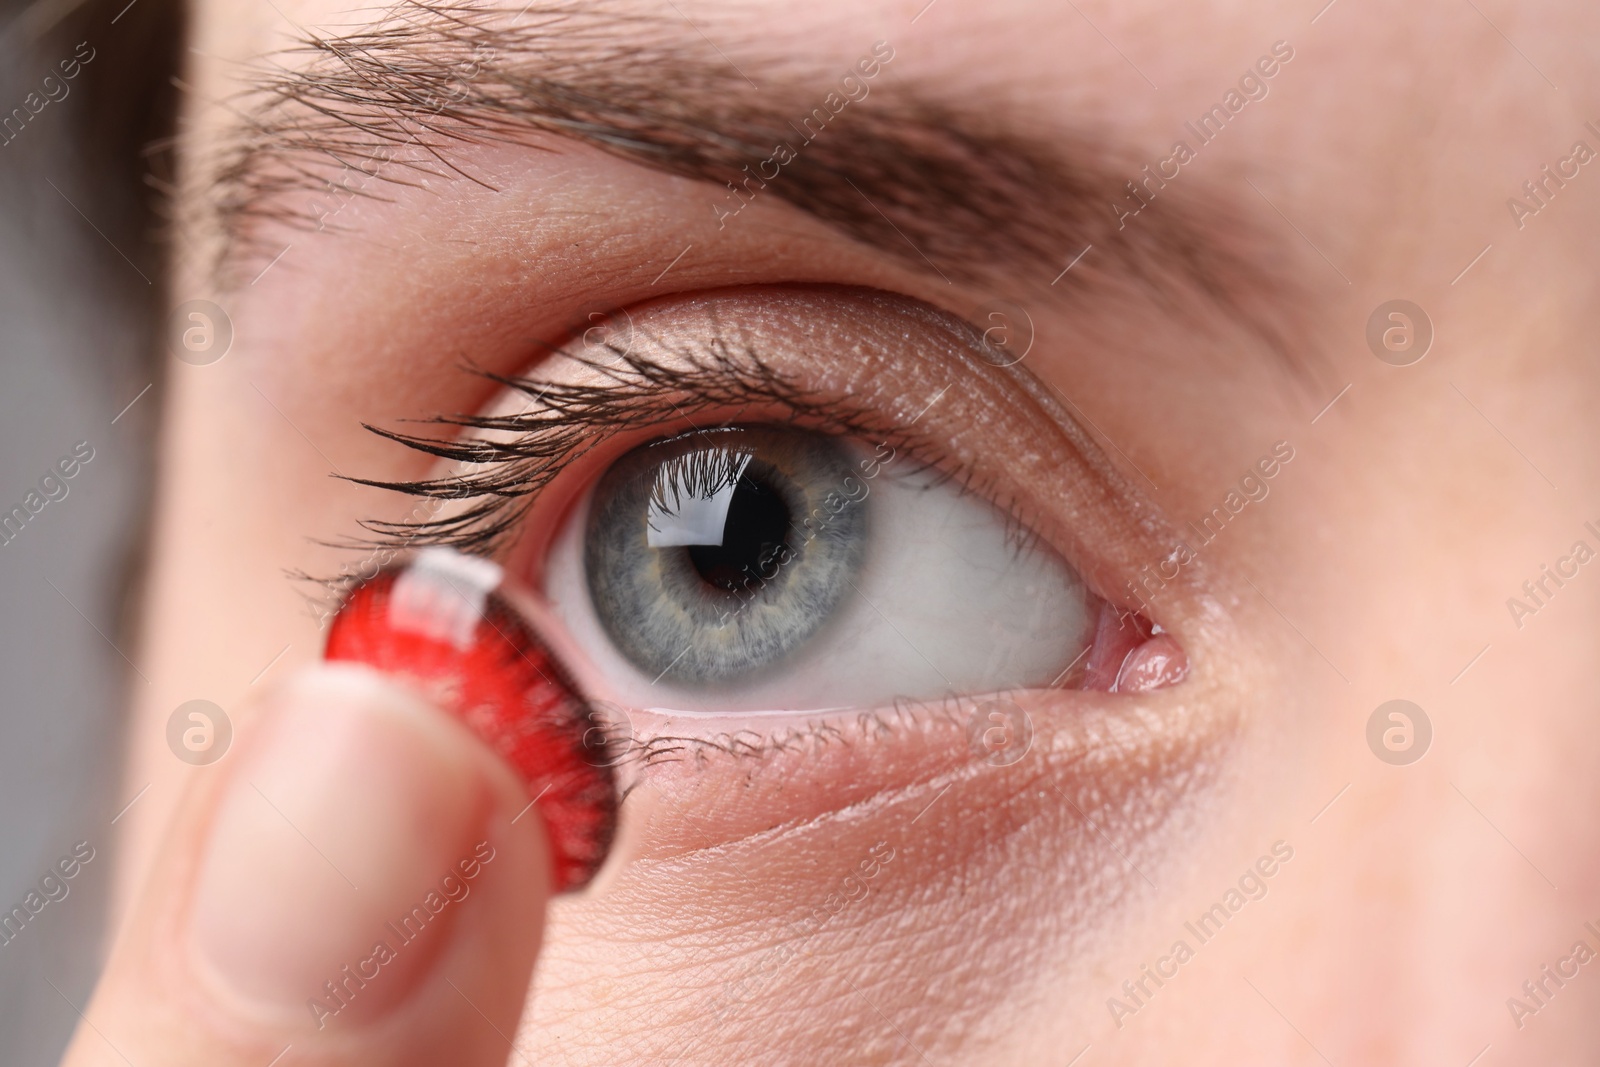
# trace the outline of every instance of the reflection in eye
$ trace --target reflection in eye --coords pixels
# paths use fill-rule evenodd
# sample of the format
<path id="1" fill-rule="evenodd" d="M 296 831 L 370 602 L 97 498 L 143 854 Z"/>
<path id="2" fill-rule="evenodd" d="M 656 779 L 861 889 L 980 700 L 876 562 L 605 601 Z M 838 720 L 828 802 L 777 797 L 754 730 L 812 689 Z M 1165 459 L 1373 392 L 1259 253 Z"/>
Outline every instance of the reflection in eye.
<path id="1" fill-rule="evenodd" d="M 982 499 L 883 444 L 873 448 L 847 438 L 788 427 L 754 426 L 689 433 L 653 442 L 624 455 L 595 483 L 584 508 L 559 537 L 548 562 L 546 592 L 624 703 L 684 711 L 772 711 L 852 707 L 1050 684 L 1082 653 L 1093 627 L 1092 599 L 1067 563 Z"/>

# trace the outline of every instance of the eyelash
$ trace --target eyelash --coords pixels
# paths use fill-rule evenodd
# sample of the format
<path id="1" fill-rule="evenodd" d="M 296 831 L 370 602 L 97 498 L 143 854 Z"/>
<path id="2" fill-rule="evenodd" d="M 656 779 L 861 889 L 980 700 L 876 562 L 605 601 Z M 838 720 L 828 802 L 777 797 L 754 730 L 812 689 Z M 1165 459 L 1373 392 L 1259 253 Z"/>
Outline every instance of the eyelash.
<path id="1" fill-rule="evenodd" d="M 810 745 L 850 744 L 845 731 L 831 719 L 822 719 L 766 734 L 747 729 L 708 736 L 655 735 L 643 741 L 630 737 L 608 737 L 608 742 L 623 754 L 617 760 L 616 766 L 635 764 L 642 768 L 692 759 L 701 764 L 715 755 L 735 758 L 762 760 L 775 754 Z M 958 697 L 927 701 L 897 699 L 889 709 L 898 722 L 892 722 L 883 709 L 853 712 L 864 734 L 887 734 L 904 725 L 923 724 L 934 717 L 949 726 L 960 726 L 964 721 L 961 702 L 970 698 Z M 624 797 L 634 786 L 630 785 L 624 788 Z"/>
<path id="2" fill-rule="evenodd" d="M 408 434 L 364 423 L 371 432 L 437 458 L 487 468 L 468 474 L 404 481 L 350 478 L 355 483 L 435 500 L 477 500 L 463 511 L 446 517 L 399 521 L 365 520 L 360 525 L 377 539 L 348 542 L 338 547 L 383 551 L 443 544 L 480 555 L 494 555 L 519 525 L 540 492 L 575 461 L 617 436 L 639 429 L 690 420 L 696 414 L 716 410 L 719 425 L 737 420 L 739 411 L 757 405 L 785 413 L 789 421 L 823 432 L 880 440 L 949 478 L 962 479 L 963 471 L 949 469 L 947 458 L 926 438 L 850 405 L 848 401 L 808 391 L 772 369 L 750 345 L 714 337 L 671 351 L 681 364 L 668 365 L 612 344 L 602 345 L 611 359 L 577 355 L 565 357 L 608 378 L 604 384 L 549 383 L 475 370 L 489 381 L 531 398 L 533 409 L 513 415 L 447 415 L 421 421 L 437 426 L 517 435 L 510 440 Z M 1020 517 L 1007 514 L 1017 530 L 1027 530 Z"/>

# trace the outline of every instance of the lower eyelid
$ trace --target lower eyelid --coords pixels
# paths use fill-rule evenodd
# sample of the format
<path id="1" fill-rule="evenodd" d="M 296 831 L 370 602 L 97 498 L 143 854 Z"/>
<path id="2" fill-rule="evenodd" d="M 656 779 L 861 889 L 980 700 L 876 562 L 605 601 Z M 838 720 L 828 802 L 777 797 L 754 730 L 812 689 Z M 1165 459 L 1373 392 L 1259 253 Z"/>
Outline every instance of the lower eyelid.
<path id="1" fill-rule="evenodd" d="M 761 740 L 714 728 L 704 719 L 667 718 L 631 712 L 636 743 L 617 769 L 633 803 L 661 808 L 635 846 L 639 858 L 668 858 L 743 840 L 775 838 L 802 826 L 842 818 L 871 818 L 904 830 L 945 800 L 965 811 L 967 789 L 1049 793 L 1088 776 L 1102 793 L 1141 792 L 1150 805 L 1171 805 L 1209 782 L 1201 771 L 1230 743 L 1238 724 L 1208 683 L 1200 692 L 1169 690 L 1133 697 L 1060 690 L 1028 690 L 931 704 L 898 706 L 794 719 L 788 731 Z M 1031 723 L 1031 740 L 999 761 L 986 760 L 973 749 L 974 722 L 987 723 L 985 707 L 997 699 L 1007 701 Z"/>

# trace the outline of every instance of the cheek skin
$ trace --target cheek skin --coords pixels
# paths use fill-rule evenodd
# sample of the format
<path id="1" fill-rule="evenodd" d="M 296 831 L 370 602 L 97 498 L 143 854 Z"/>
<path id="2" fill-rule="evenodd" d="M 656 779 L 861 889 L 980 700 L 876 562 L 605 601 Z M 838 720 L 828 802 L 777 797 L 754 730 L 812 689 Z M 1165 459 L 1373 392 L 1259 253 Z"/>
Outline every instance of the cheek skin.
<path id="1" fill-rule="evenodd" d="M 641 1063 L 692 1055 L 704 1062 L 755 1062 L 790 1047 L 829 1062 L 898 1061 L 909 1054 L 886 1016 L 931 1057 L 1044 1055 L 1083 1030 L 1103 1008 L 1085 982 L 1097 942 L 1147 903 L 1145 872 L 1166 871 L 1185 848 L 1239 724 L 1219 678 L 1202 676 L 1172 690 L 1136 700 L 1059 691 L 1016 695 L 1037 729 L 1027 755 L 1011 766 L 991 766 L 971 756 L 964 714 L 930 710 L 862 716 L 825 741 L 803 740 L 762 763 L 728 754 L 685 751 L 679 762 L 649 768 L 623 810 L 639 827 L 620 872 L 602 895 L 558 903 L 522 1032 L 531 1052 L 603 1063 L 623 1032 Z"/>

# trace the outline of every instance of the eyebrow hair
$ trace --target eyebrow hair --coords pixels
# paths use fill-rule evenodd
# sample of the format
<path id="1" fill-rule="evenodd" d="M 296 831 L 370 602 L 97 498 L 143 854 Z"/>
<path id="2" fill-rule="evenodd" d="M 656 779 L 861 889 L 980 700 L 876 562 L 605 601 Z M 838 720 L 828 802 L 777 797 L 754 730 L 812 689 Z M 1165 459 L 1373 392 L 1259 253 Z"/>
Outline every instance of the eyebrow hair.
<path id="1" fill-rule="evenodd" d="M 721 218 L 748 195 L 783 201 L 918 272 L 964 283 L 1058 294 L 1068 299 L 1112 289 L 1174 308 L 1209 309 L 1295 361 L 1284 297 L 1294 275 L 1283 243 L 1266 239 L 1196 178 L 1142 219 L 1122 220 L 1140 167 L 1102 136 L 1026 133 L 1005 127 L 993 108 L 977 113 L 841 61 L 774 61 L 759 88 L 689 21 L 615 12 L 610 5 L 537 0 L 520 10 L 405 0 L 375 21 L 344 35 L 307 34 L 252 73 L 209 165 L 205 204 L 224 236 L 216 270 L 222 283 L 247 275 L 239 264 L 272 256 L 267 223 L 322 229 L 330 197 L 381 196 L 377 182 L 416 184 L 430 175 L 451 174 L 484 183 L 451 158 L 453 145 L 503 143 L 549 147 L 542 134 L 583 142 L 634 163 L 708 184 L 708 214 Z M 763 181 L 778 145 L 789 146 L 793 158 Z M 833 110 L 826 102 L 864 87 L 864 95 Z"/>

